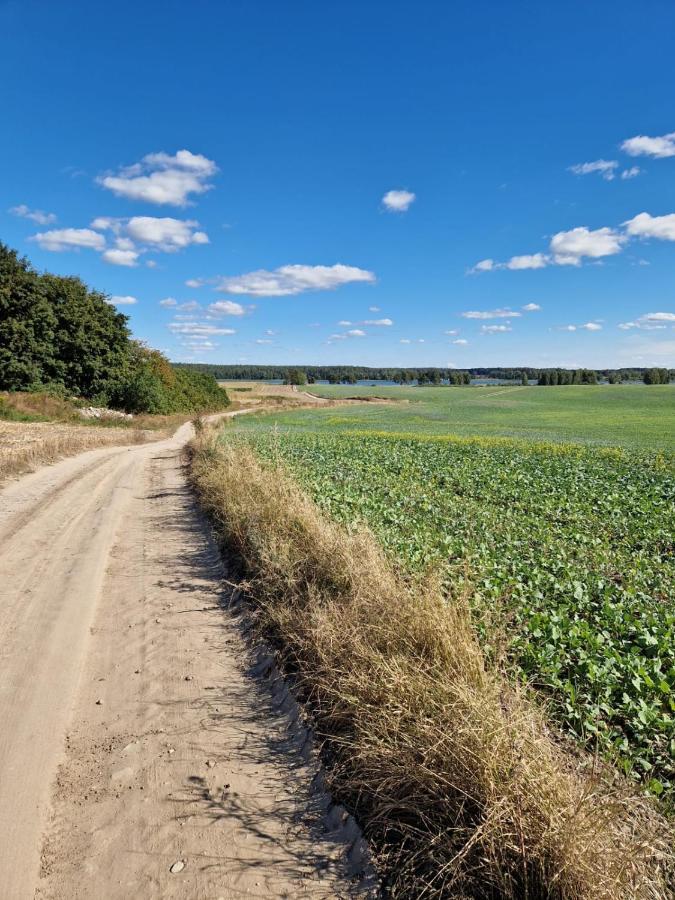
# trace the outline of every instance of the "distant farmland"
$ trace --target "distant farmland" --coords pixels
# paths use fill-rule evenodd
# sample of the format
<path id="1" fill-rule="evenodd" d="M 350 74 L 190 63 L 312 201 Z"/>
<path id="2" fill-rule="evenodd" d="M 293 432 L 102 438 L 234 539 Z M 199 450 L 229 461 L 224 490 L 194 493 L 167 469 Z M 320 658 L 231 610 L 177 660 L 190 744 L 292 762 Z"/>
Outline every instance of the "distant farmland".
<path id="1" fill-rule="evenodd" d="M 326 397 L 359 397 L 378 396 L 406 402 L 393 406 L 379 405 L 297 411 L 279 418 L 280 428 L 339 431 L 361 429 L 443 435 L 448 434 L 512 437 L 528 440 L 582 443 L 650 449 L 675 449 L 675 385 L 620 385 L 543 387 L 497 386 L 455 388 L 449 387 L 382 387 L 322 386 L 307 387 L 310 392 Z M 248 427 L 255 427 L 255 419 L 246 423 Z"/>

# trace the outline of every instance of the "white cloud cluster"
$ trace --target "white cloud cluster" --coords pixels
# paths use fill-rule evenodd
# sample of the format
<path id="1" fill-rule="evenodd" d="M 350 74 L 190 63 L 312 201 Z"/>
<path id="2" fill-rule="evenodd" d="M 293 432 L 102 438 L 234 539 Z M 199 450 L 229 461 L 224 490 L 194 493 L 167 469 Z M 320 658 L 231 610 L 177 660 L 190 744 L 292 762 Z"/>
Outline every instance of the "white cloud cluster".
<path id="1" fill-rule="evenodd" d="M 10 208 L 9 212 L 14 215 L 23 218 L 28 219 L 40 225 L 44 226 L 52 224 L 57 221 L 57 216 L 52 213 L 48 213 L 38 209 L 32 210 L 25 204 L 20 205 Z"/>
<path id="2" fill-rule="evenodd" d="M 100 185 L 117 195 L 134 200 L 140 200 L 158 205 L 187 206 L 191 195 L 204 193 L 212 187 L 207 180 L 218 171 L 216 163 L 199 154 L 194 154 L 187 150 L 181 150 L 172 156 L 162 152 L 145 155 L 140 163 L 120 169 L 117 173 L 100 176 L 97 180 Z"/>
<path id="3" fill-rule="evenodd" d="M 643 172 L 638 166 L 634 166 L 624 169 L 619 172 L 620 165 L 617 160 L 608 160 L 600 159 L 595 161 L 578 164 L 569 167 L 569 171 L 577 175 L 599 174 L 605 181 L 612 181 L 619 177 L 623 180 L 631 179 L 639 175 Z"/>
<path id="4" fill-rule="evenodd" d="M 388 318 L 380 318 L 382 319 L 368 320 L 364 320 L 362 324 L 367 326 L 386 327 L 393 326 L 394 323 L 392 319 Z"/>
<path id="5" fill-rule="evenodd" d="M 407 211 L 416 198 L 415 193 L 405 190 L 390 190 L 382 197 L 382 202 L 385 208 L 391 212 L 403 212 Z"/>
<path id="6" fill-rule="evenodd" d="M 186 335 L 193 337 L 207 337 L 219 335 L 231 335 L 236 333 L 235 329 L 221 327 L 199 322 L 186 323 L 180 322 L 172 322 L 167 326 L 173 334 Z"/>
<path id="7" fill-rule="evenodd" d="M 481 334 L 491 334 L 500 333 L 511 332 L 512 330 L 511 326 L 507 325 L 482 325 L 481 328 Z"/>
<path id="8" fill-rule="evenodd" d="M 606 180 L 612 180 L 616 177 L 615 172 L 619 165 L 618 161 L 600 159 L 595 161 L 578 164 L 569 167 L 569 171 L 577 175 L 599 174 Z"/>
<path id="9" fill-rule="evenodd" d="M 630 235 L 608 227 L 592 230 L 585 226 L 580 226 L 567 231 L 559 232 L 552 236 L 549 245 L 549 253 L 539 253 L 528 255 L 515 256 L 506 262 L 500 263 L 488 258 L 479 262 L 469 270 L 467 274 L 476 274 L 503 269 L 515 270 L 540 269 L 550 265 L 568 265 L 579 266 L 586 259 L 601 259 L 621 252 Z"/>
<path id="10" fill-rule="evenodd" d="M 451 342 L 452 343 L 456 345 L 463 346 L 465 346 L 469 344 L 468 340 L 464 339 L 456 339 Z"/>
<path id="11" fill-rule="evenodd" d="M 580 330 L 585 330 L 591 332 L 596 332 L 602 330 L 602 326 L 596 322 L 591 321 L 580 325 L 572 324 L 561 326 L 558 330 L 573 332 Z"/>
<path id="12" fill-rule="evenodd" d="M 675 327 L 675 313 L 671 312 L 656 312 L 644 314 L 634 321 L 620 323 L 618 327 L 623 330 L 637 329 L 648 330 L 662 330 L 669 326 Z"/>
<path id="13" fill-rule="evenodd" d="M 169 308 L 178 306 L 178 301 L 174 298 L 168 297 L 158 302 L 160 307 Z"/>
<path id="14" fill-rule="evenodd" d="M 271 271 L 263 269 L 233 277 L 220 278 L 218 290 L 225 293 L 264 297 L 296 295 L 308 291 L 332 290 L 342 285 L 355 282 L 373 283 L 376 279 L 374 273 L 356 267 L 339 264 L 329 266 L 285 265 Z"/>
<path id="15" fill-rule="evenodd" d="M 528 312 L 537 311 L 541 311 L 541 306 L 533 302 L 529 302 L 531 303 L 526 304 L 521 307 L 522 310 Z"/>
<path id="16" fill-rule="evenodd" d="M 38 233 L 31 238 L 44 250 L 59 252 L 70 250 L 91 249 L 100 252 L 104 261 L 114 265 L 133 267 L 137 266 L 141 253 L 156 252 L 170 253 L 179 251 L 191 245 L 202 245 L 210 242 L 206 233 L 198 229 L 198 222 L 191 220 L 183 220 L 167 217 L 136 216 L 129 218 L 97 217 L 90 224 L 90 228 L 72 228 L 56 229 Z"/>
<path id="17" fill-rule="evenodd" d="M 675 156 L 675 132 L 673 132 L 662 136 L 652 137 L 640 135 L 625 140 L 621 145 L 621 149 L 628 154 L 632 156 L 648 156 L 654 158 L 666 158 Z"/>

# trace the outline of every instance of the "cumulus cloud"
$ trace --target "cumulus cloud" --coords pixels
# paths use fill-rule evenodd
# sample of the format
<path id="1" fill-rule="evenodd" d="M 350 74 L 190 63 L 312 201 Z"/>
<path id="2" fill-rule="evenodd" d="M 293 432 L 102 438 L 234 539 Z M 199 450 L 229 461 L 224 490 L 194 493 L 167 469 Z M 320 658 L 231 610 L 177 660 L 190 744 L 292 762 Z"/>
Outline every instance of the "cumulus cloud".
<path id="1" fill-rule="evenodd" d="M 620 176 L 622 180 L 628 180 L 638 176 L 643 172 L 638 166 L 633 166 L 629 168 L 622 171 Z"/>
<path id="2" fill-rule="evenodd" d="M 339 320 L 338 325 L 342 327 L 347 327 L 352 325 L 352 322 L 348 320 Z"/>
<path id="3" fill-rule="evenodd" d="M 133 296 L 125 295 L 127 296 L 111 296 L 110 302 L 115 305 L 134 305 L 138 303 L 137 299 Z"/>
<path id="4" fill-rule="evenodd" d="M 468 345 L 468 340 L 464 339 L 457 339 L 450 342 L 456 345 L 463 346 Z"/>
<path id="5" fill-rule="evenodd" d="M 512 331 L 511 326 L 505 325 L 482 325 L 481 328 L 481 334 L 489 334 L 509 332 Z"/>
<path id="6" fill-rule="evenodd" d="M 105 246 L 105 237 L 90 229 L 65 228 L 38 233 L 29 239 L 38 243 L 41 248 L 48 251 L 56 252 L 84 249 L 104 250 Z"/>
<path id="7" fill-rule="evenodd" d="M 534 254 L 514 256 L 505 264 L 505 268 L 512 270 L 516 270 L 539 269 L 548 266 L 549 259 L 544 253 L 536 253 Z"/>
<path id="8" fill-rule="evenodd" d="M 459 329 L 449 329 L 451 330 L 446 330 L 445 329 L 444 334 L 449 335 L 455 335 L 459 333 Z"/>
<path id="9" fill-rule="evenodd" d="M 139 252 L 127 249 L 109 248 L 102 253 L 102 259 L 110 264 L 131 267 L 135 267 L 138 263 Z"/>
<path id="10" fill-rule="evenodd" d="M 594 230 L 583 226 L 557 233 L 551 238 L 550 247 L 556 265 L 580 265 L 584 257 L 598 259 L 621 252 L 626 240 L 625 236 L 611 228 L 605 227 Z"/>
<path id="11" fill-rule="evenodd" d="M 212 303 L 208 307 L 208 314 L 215 317 L 220 316 L 245 316 L 246 310 L 244 306 L 236 302 L 227 300 Z"/>
<path id="12" fill-rule="evenodd" d="M 403 338 L 405 339 L 400 339 L 399 343 L 404 344 L 409 344 L 411 343 L 411 339 L 407 339 Z"/>
<path id="13" fill-rule="evenodd" d="M 481 311 L 466 311 L 461 313 L 461 316 L 468 319 L 478 319 L 485 320 L 503 318 L 521 317 L 521 313 L 517 311 L 514 311 L 509 308 L 498 308 L 493 310 Z"/>
<path id="14" fill-rule="evenodd" d="M 599 174 L 606 180 L 611 181 L 616 177 L 615 172 L 619 165 L 618 161 L 612 160 L 608 160 L 600 159 L 595 161 L 578 164 L 569 167 L 569 171 L 577 175 Z"/>
<path id="15" fill-rule="evenodd" d="M 32 210 L 25 204 L 20 205 L 10 208 L 9 212 L 14 215 L 19 217 L 28 219 L 40 225 L 44 226 L 52 224 L 58 220 L 55 214 L 46 212 L 38 209 Z"/>
<path id="16" fill-rule="evenodd" d="M 233 277 L 225 277 L 220 280 L 218 290 L 226 293 L 265 297 L 293 295 L 308 291 L 332 290 L 344 284 L 355 282 L 373 283 L 376 279 L 374 273 L 356 267 L 338 264 L 332 266 L 286 265 L 271 271 L 263 269 Z"/>
<path id="17" fill-rule="evenodd" d="M 271 344 L 274 342 L 272 340 L 267 338 L 268 339 L 257 339 L 256 338 L 255 343 L 261 345 L 266 345 Z"/>
<path id="18" fill-rule="evenodd" d="M 623 223 L 627 233 L 632 236 L 646 238 L 655 238 L 661 240 L 675 241 L 675 213 L 661 216 L 652 216 L 648 213 L 644 212 Z"/>
<path id="19" fill-rule="evenodd" d="M 365 337 L 367 333 L 360 329 L 352 329 L 346 332 L 347 337 Z"/>
<path id="20" fill-rule="evenodd" d="M 193 244 L 205 244 L 210 243 L 208 237 L 203 231 L 195 230 L 198 226 L 197 221 L 175 219 L 170 217 L 161 218 L 145 216 L 131 217 L 126 224 L 126 232 L 130 238 L 142 244 L 167 252 L 174 252 Z"/>
<path id="21" fill-rule="evenodd" d="M 390 190 L 382 197 L 382 202 L 385 208 L 392 212 L 406 212 L 417 197 L 414 193 L 406 190 Z"/>
<path id="22" fill-rule="evenodd" d="M 376 306 L 369 306 L 368 308 L 369 312 L 371 312 L 376 313 L 381 311 L 380 307 Z"/>
<path id="23" fill-rule="evenodd" d="M 535 303 L 531 302 L 522 306 L 521 309 L 526 312 L 537 311 L 541 311 L 541 306 Z"/>
<path id="24" fill-rule="evenodd" d="M 388 318 L 380 318 L 382 319 L 369 320 L 365 320 L 362 324 L 369 326 L 385 327 L 392 326 L 394 323 L 392 319 Z"/>
<path id="25" fill-rule="evenodd" d="M 630 138 L 624 141 L 621 145 L 621 149 L 628 154 L 632 156 L 647 156 L 655 158 L 665 158 L 675 156 L 675 132 L 673 132 L 662 136 L 652 137 L 641 135 Z"/>
<path id="26" fill-rule="evenodd" d="M 175 307 L 178 305 L 178 301 L 175 298 L 169 297 L 159 301 L 159 306 L 167 308 Z"/>
<path id="27" fill-rule="evenodd" d="M 97 183 L 115 194 L 129 199 L 146 201 L 158 205 L 187 206 L 191 194 L 201 194 L 212 188 L 207 180 L 219 170 L 214 162 L 199 154 L 194 154 L 187 150 L 180 150 L 173 156 L 160 152 L 146 155 L 139 163 L 120 169 L 117 173 L 99 176 Z"/>

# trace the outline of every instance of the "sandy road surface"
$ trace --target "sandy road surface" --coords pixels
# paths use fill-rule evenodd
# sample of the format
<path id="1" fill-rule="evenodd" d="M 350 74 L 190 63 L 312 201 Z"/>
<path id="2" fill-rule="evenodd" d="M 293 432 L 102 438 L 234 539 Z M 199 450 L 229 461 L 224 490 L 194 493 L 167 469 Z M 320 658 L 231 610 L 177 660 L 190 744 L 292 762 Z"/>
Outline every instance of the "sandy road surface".
<path id="1" fill-rule="evenodd" d="M 365 890 L 352 876 L 358 867 L 360 841 L 353 825 L 316 786 L 317 768 L 301 728 L 293 726 L 294 708 L 281 682 L 254 670 L 236 609 L 230 609 L 220 558 L 186 484 L 180 453 L 190 428 L 184 425 L 171 440 L 136 447 L 95 450 L 37 472 L 0 491 L 0 896 L 2 900 L 120 898 L 348 897 Z"/>

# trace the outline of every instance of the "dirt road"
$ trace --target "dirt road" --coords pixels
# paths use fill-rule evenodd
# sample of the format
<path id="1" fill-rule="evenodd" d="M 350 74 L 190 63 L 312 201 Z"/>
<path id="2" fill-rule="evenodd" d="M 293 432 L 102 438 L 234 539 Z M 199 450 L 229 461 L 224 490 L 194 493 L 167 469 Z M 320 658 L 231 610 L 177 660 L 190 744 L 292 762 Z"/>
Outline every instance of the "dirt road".
<path id="1" fill-rule="evenodd" d="M 282 681 L 266 676 L 267 664 L 256 666 L 224 580 L 223 564 L 188 489 L 180 453 L 190 428 L 184 425 L 172 439 L 154 444 L 92 451 L 29 475 L 0 492 L 0 893 L 3 900 L 113 898 L 349 897 L 367 890 L 359 879 L 361 842 L 353 822 L 320 791 L 317 765 Z"/>

